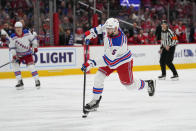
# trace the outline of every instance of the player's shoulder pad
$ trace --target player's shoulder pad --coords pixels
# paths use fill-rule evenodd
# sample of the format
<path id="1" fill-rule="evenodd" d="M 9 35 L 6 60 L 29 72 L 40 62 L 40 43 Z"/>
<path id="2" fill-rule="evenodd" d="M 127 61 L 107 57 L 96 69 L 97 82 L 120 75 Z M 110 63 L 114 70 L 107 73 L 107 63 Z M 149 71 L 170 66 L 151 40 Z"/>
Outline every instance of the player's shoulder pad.
<path id="1" fill-rule="evenodd" d="M 25 29 L 23 31 L 24 35 L 25 34 L 29 33 L 29 30 Z"/>
<path id="2" fill-rule="evenodd" d="M 10 36 L 12 39 L 16 37 L 16 34 L 14 33 L 13 32 Z"/>
<path id="3" fill-rule="evenodd" d="M 102 28 L 105 28 L 105 24 L 100 24 Z"/>

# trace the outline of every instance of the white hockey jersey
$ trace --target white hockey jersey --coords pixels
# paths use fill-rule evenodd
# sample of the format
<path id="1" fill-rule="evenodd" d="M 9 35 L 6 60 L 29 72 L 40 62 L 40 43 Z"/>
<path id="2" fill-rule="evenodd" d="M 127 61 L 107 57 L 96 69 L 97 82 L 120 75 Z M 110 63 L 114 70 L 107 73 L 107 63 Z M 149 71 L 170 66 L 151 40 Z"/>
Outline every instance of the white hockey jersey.
<path id="1" fill-rule="evenodd" d="M 10 37 L 10 43 L 9 47 L 10 51 L 13 56 L 16 55 L 19 57 L 22 57 L 33 53 L 31 47 L 33 48 L 37 48 L 38 47 L 38 43 L 36 38 L 34 34 L 33 36 L 28 30 L 23 30 L 23 32 L 22 36 L 17 36 L 14 32 Z"/>
<path id="2" fill-rule="evenodd" d="M 98 66 L 108 66 L 112 69 L 114 69 L 125 63 L 129 62 L 132 58 L 131 56 L 132 56 L 131 52 L 128 48 L 127 43 L 127 38 L 125 34 L 124 34 L 120 28 L 119 29 L 118 28 L 119 32 L 118 36 L 112 37 L 108 36 L 107 34 L 106 27 L 105 29 L 104 25 L 100 25 L 95 28 L 90 29 L 90 34 L 92 37 L 93 38 L 97 37 L 98 34 L 103 34 L 104 48 L 104 56 L 102 56 L 102 59 L 95 60 Z"/>

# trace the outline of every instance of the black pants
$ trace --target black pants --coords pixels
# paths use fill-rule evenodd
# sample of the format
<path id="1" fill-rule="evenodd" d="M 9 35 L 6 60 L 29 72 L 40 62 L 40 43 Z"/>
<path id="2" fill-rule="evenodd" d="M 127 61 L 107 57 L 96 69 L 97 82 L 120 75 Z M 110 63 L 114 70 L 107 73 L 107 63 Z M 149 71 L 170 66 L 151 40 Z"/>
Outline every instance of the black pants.
<path id="1" fill-rule="evenodd" d="M 174 57 L 175 50 L 175 46 L 172 47 L 171 46 L 168 52 L 165 48 L 163 48 L 160 59 L 160 63 L 162 74 L 162 75 L 166 75 L 166 65 L 169 67 L 173 74 L 174 75 L 178 75 L 174 65 L 172 62 Z"/>

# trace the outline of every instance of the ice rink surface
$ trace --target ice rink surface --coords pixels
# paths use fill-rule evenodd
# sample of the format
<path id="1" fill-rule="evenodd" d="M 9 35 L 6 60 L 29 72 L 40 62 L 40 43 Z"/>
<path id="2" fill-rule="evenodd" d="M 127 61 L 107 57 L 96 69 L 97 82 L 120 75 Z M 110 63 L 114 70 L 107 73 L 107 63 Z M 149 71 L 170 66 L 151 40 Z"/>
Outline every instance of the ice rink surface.
<path id="1" fill-rule="evenodd" d="M 127 90 L 119 81 L 117 74 L 115 73 L 108 77 L 105 81 L 105 86 L 102 100 L 100 104 L 100 107 L 97 112 L 90 113 L 86 119 L 82 118 L 82 103 L 83 81 L 83 75 L 52 77 L 40 77 L 42 88 L 38 91 L 34 86 L 34 80 L 31 78 L 24 79 L 25 89 L 20 91 L 14 89 L 16 82 L 14 79 L 0 80 L 0 131 L 196 131 L 196 69 L 190 69 L 186 70 L 178 70 L 180 78 L 180 81 L 171 81 L 169 77 L 171 76 L 170 70 L 168 73 L 167 79 L 163 81 L 157 80 L 156 92 L 154 97 L 149 97 L 146 90 L 139 91 L 137 90 Z M 144 79 L 155 78 L 160 75 L 160 71 L 146 71 L 144 72 L 134 72 L 135 77 Z M 94 75 L 87 75 L 87 96 L 86 101 L 89 102 L 92 97 L 92 90 Z"/>

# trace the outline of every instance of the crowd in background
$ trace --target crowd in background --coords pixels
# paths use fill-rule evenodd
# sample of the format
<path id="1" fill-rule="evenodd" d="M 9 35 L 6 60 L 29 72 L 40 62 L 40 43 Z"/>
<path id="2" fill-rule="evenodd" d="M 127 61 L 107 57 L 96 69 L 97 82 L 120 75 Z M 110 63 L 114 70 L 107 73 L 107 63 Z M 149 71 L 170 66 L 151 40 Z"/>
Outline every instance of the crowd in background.
<path id="1" fill-rule="evenodd" d="M 156 44 L 160 42 L 160 35 L 161 28 L 160 24 L 161 20 L 168 20 L 169 16 L 169 27 L 175 32 L 178 37 L 179 43 L 185 43 L 189 42 L 192 43 L 196 42 L 196 22 L 193 21 L 193 4 L 194 0 L 141 0 L 141 7 L 138 11 L 133 7 L 124 7 L 120 6 L 120 0 L 110 0 L 110 11 L 109 16 L 118 18 L 126 21 L 133 24 L 133 26 L 128 25 L 120 22 L 120 26 L 127 36 L 128 40 L 128 44 Z M 93 11 L 86 7 L 78 3 L 76 5 L 76 19 L 75 42 L 73 37 L 73 0 L 56 0 L 57 10 L 58 15 L 59 13 L 59 41 L 60 45 L 74 45 L 74 43 L 83 44 L 83 35 L 85 31 L 92 27 L 93 22 L 92 19 Z M 25 22 L 25 27 L 30 29 L 34 29 L 34 24 L 33 1 L 29 0 L 1 0 L 0 9 L 0 29 L 4 28 L 6 31 L 11 33 L 13 30 L 13 26 L 16 21 L 23 19 Z M 40 0 L 40 18 L 41 26 L 39 30 L 39 36 L 38 36 L 41 46 L 45 45 L 49 45 L 49 28 L 50 30 L 49 23 L 50 22 L 49 15 L 49 1 Z M 104 13 L 98 15 L 98 23 L 103 25 L 108 16 L 107 11 L 107 0 L 96 0 L 96 8 L 102 11 Z M 89 5 L 93 6 L 93 0 L 79 0 Z M 102 36 L 99 36 L 98 42 L 95 43 L 99 45 L 103 44 L 103 41 L 101 40 Z M 169 13 L 168 10 L 168 3 L 169 5 Z"/>

